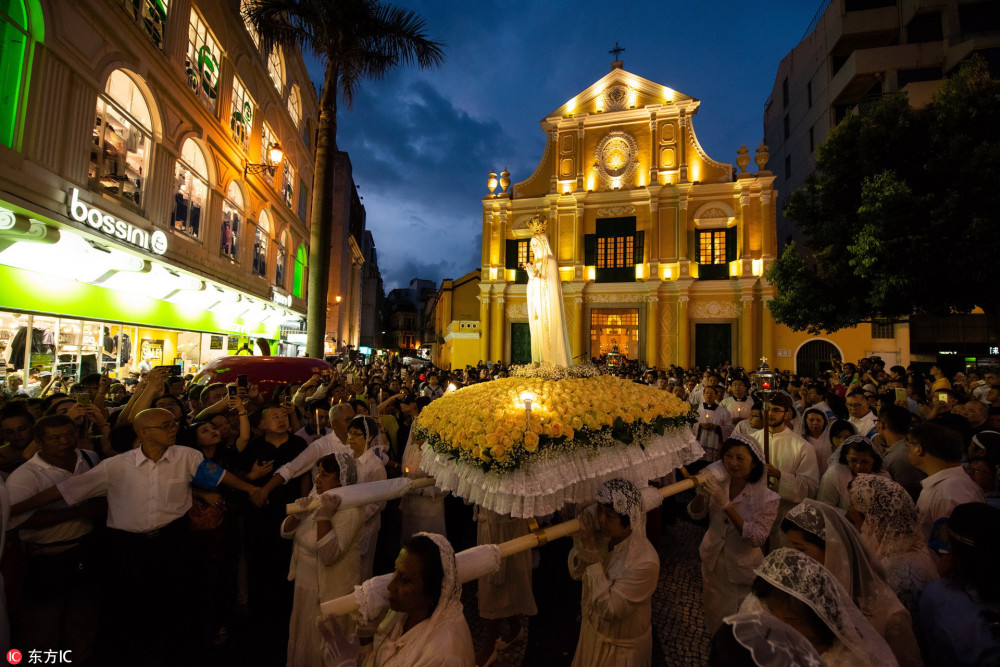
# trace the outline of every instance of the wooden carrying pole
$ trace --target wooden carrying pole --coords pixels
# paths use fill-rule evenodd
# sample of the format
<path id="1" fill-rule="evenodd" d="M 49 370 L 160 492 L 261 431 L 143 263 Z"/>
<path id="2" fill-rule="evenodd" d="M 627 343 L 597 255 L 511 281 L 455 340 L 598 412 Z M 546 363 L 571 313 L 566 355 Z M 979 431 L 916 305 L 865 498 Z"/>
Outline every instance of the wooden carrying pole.
<path id="1" fill-rule="evenodd" d="M 550 541 L 571 535 L 581 529 L 578 519 L 572 519 L 567 521 L 536 530 L 531 533 L 497 545 L 503 558 L 541 546 Z M 702 472 L 697 475 L 661 488 L 648 487 L 643 490 L 644 505 L 647 512 L 659 506 L 664 499 L 700 485 L 708 473 Z M 320 607 L 323 617 L 347 615 L 357 610 L 359 606 L 353 593 L 323 602 Z M 474 572 L 470 579 L 463 578 L 463 583 L 488 573 Z M 456 561 L 461 561 L 464 551 L 456 554 Z M 389 580 L 389 575 L 381 575 L 386 586 Z M 464 568 L 458 567 L 460 572 Z"/>
<path id="2" fill-rule="evenodd" d="M 409 480 L 409 485 L 400 484 L 401 478 L 377 481 L 333 489 L 329 493 L 340 496 L 342 500 L 339 509 L 347 509 L 404 496 L 410 490 L 435 485 L 435 479 L 431 477 Z M 316 496 L 306 508 L 294 503 L 286 503 L 286 514 L 292 515 L 304 513 L 320 508 L 320 499 Z"/>

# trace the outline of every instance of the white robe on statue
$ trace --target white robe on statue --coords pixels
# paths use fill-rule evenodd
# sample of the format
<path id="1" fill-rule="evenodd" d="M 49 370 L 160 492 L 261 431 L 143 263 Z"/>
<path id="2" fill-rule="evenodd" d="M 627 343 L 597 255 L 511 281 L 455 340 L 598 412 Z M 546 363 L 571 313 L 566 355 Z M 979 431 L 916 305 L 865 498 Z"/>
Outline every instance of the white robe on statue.
<path id="1" fill-rule="evenodd" d="M 532 362 L 549 362 L 559 366 L 567 367 L 573 364 L 572 356 L 563 304 L 561 282 L 558 263 L 552 253 L 547 237 L 543 233 L 534 235 L 530 243 L 534 259 L 524 267 L 529 276 L 526 291 Z"/>

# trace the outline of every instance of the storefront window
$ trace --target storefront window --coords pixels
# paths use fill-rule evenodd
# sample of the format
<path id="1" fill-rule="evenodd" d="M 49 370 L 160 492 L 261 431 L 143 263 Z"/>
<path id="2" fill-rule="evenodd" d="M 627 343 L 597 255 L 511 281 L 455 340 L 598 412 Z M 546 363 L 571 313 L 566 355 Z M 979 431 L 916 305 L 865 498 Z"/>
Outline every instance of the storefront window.
<path id="1" fill-rule="evenodd" d="M 90 149 L 89 179 L 91 188 L 138 209 L 142 206 L 152 140 L 152 128 L 150 111 L 139 89 L 130 76 L 122 70 L 115 70 L 110 76 L 104 93 L 98 97 L 96 118 Z"/>
<path id="2" fill-rule="evenodd" d="M 301 121 L 301 103 L 299 87 L 293 84 L 290 90 L 287 104 L 289 113 L 297 128 Z M 309 146 L 309 141 L 306 139 L 306 145 Z"/>
<path id="3" fill-rule="evenodd" d="M 290 208 L 294 208 L 294 186 L 296 175 L 296 171 L 291 165 L 287 157 L 283 161 L 283 177 L 282 192 L 286 205 Z"/>
<path id="4" fill-rule="evenodd" d="M 305 283 L 305 273 L 307 265 L 307 252 L 304 245 L 300 244 L 297 249 L 295 259 L 293 282 L 293 295 L 300 299 L 303 295 Z"/>
<path id="5" fill-rule="evenodd" d="M 280 242 L 276 244 L 276 257 L 275 280 L 275 285 L 285 290 L 285 267 L 287 259 L 287 249 L 288 235 L 286 231 L 282 233 Z"/>
<path id="6" fill-rule="evenodd" d="M 253 42 L 259 49 L 260 43 L 260 39 L 258 34 L 256 31 L 246 18 L 246 10 L 247 0 L 240 0 L 240 13 L 241 17 L 244 17 L 244 24 Z"/>
<path id="7" fill-rule="evenodd" d="M 260 147 L 260 159 L 261 163 L 268 163 L 269 151 L 272 144 L 276 143 L 274 134 L 270 127 L 267 123 L 263 123 Z M 264 170 L 261 174 L 269 183 L 273 183 L 274 179 L 274 174 L 269 170 Z"/>
<path id="8" fill-rule="evenodd" d="M 219 65 L 221 54 L 218 44 L 205 23 L 194 9 L 192 8 L 189 25 L 189 38 L 185 68 L 189 84 L 194 93 L 211 109 L 215 110 L 218 97 L 218 89 L 220 69 Z"/>
<path id="9" fill-rule="evenodd" d="M 283 91 L 284 81 L 281 54 L 278 47 L 274 47 L 268 57 L 268 70 L 271 78 L 279 94 Z"/>
<path id="10" fill-rule="evenodd" d="M 239 238 L 243 217 L 243 195 L 235 181 L 229 185 L 226 198 L 223 203 L 223 217 L 220 253 L 236 263 L 239 259 Z"/>
<path id="11" fill-rule="evenodd" d="M 174 229 L 195 238 L 199 237 L 202 212 L 206 202 L 208 190 L 207 177 L 207 162 L 201 149 L 191 138 L 184 142 L 181 157 L 175 166 L 175 199 L 172 220 Z"/>
<path id="12" fill-rule="evenodd" d="M 258 223 L 255 227 L 254 237 L 253 264 L 252 269 L 254 274 L 262 277 L 266 277 L 266 264 L 268 235 L 270 226 L 266 211 L 262 211 Z"/>
<path id="13" fill-rule="evenodd" d="M 233 137 L 240 145 L 244 152 L 248 152 L 250 135 L 252 131 L 255 108 L 254 102 L 239 78 L 234 76 L 233 83 L 231 119 L 230 123 Z"/>
<path id="14" fill-rule="evenodd" d="M 29 50 L 28 18 L 22 0 L 7 1 L 0 10 L 0 36 L 3 46 L 0 50 L 0 69 L 3 73 L 3 93 L 0 97 L 0 144 L 15 148 L 15 132 L 20 106 L 26 92 L 28 78 L 25 64 L 31 60 L 25 57 Z"/>

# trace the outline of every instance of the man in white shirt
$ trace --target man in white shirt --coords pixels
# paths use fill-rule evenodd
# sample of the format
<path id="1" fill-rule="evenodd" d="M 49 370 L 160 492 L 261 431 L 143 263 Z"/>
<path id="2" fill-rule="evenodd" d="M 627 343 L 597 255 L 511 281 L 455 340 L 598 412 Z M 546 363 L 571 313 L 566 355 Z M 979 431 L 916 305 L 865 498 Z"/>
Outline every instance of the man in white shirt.
<path id="1" fill-rule="evenodd" d="M 848 422 L 854 427 L 857 434 L 871 439 L 878 435 L 875 426 L 875 417 L 870 408 L 865 393 L 862 389 L 853 389 L 848 394 L 845 401 L 849 416 Z"/>
<path id="2" fill-rule="evenodd" d="M 778 394 L 771 400 L 769 412 L 766 416 L 769 433 L 768 446 L 764 448 L 767 459 L 766 465 L 769 484 L 781 497 L 778 514 L 772 530 L 770 543 L 773 549 L 778 545 L 781 537 L 780 525 L 785 515 L 793 507 L 807 498 L 814 497 L 819 487 L 818 465 L 814 448 L 787 426 L 786 416 L 794 411 L 792 399 L 787 394 Z M 764 446 L 764 429 L 750 435 Z"/>
<path id="3" fill-rule="evenodd" d="M 12 515 L 52 504 L 62 499 L 69 507 L 93 497 L 108 496 L 109 553 L 114 557 L 114 576 L 108 593 L 115 639 L 121 646 L 114 654 L 121 664 L 140 664 L 147 658 L 171 661 L 190 657 L 192 632 L 188 624 L 194 619 L 188 608 L 191 573 L 197 564 L 189 562 L 187 512 L 192 504 L 191 483 L 208 489 L 223 484 L 249 492 L 256 488 L 205 459 L 199 450 L 187 447 L 174 447 L 178 426 L 172 412 L 154 407 L 140 412 L 133 423 L 141 445 L 136 448 L 103 461 L 92 469 L 70 477 L 12 507 Z"/>
<path id="4" fill-rule="evenodd" d="M 54 647 L 72 651 L 73 659 L 84 663 L 91 659 L 98 628 L 99 584 L 92 556 L 94 545 L 90 541 L 94 520 L 104 520 L 107 504 L 98 499 L 70 507 L 60 499 L 54 505 L 15 517 L 8 528 L 17 529 L 26 554 L 25 592 L 19 616 L 20 620 L 19 646 L 26 650 L 45 650 Z M 39 451 L 9 476 L 7 483 L 12 503 L 18 503 L 94 467 L 99 460 L 95 452 L 83 452 L 77 448 L 77 426 L 68 415 L 54 415 L 40 419 L 34 426 Z"/>
<path id="5" fill-rule="evenodd" d="M 934 423 L 924 423 L 913 427 L 908 438 L 908 457 L 910 462 L 928 476 L 921 482 L 922 489 L 917 501 L 917 508 L 925 542 L 930 536 L 935 522 L 939 519 L 948 517 L 956 506 L 970 502 L 985 502 L 985 496 L 981 488 L 964 470 L 961 464 L 963 449 L 962 435 L 957 431 Z"/>

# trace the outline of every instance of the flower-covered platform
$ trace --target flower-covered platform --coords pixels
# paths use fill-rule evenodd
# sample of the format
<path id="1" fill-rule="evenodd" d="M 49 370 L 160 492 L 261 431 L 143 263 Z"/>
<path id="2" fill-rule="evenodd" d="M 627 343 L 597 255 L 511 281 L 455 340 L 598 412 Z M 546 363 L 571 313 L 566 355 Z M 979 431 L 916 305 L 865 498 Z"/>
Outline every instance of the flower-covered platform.
<path id="1" fill-rule="evenodd" d="M 424 440 L 420 468 L 436 479 L 436 486 L 494 511 L 516 517 L 544 516 L 561 508 L 565 503 L 591 501 L 599 485 L 612 477 L 623 477 L 643 485 L 701 457 L 703 452 L 689 429 L 691 406 L 670 393 L 608 375 L 600 375 L 590 367 L 527 367 L 514 371 L 517 376 L 474 385 L 446 394 L 425 407 L 414 427 L 414 440 Z"/>

